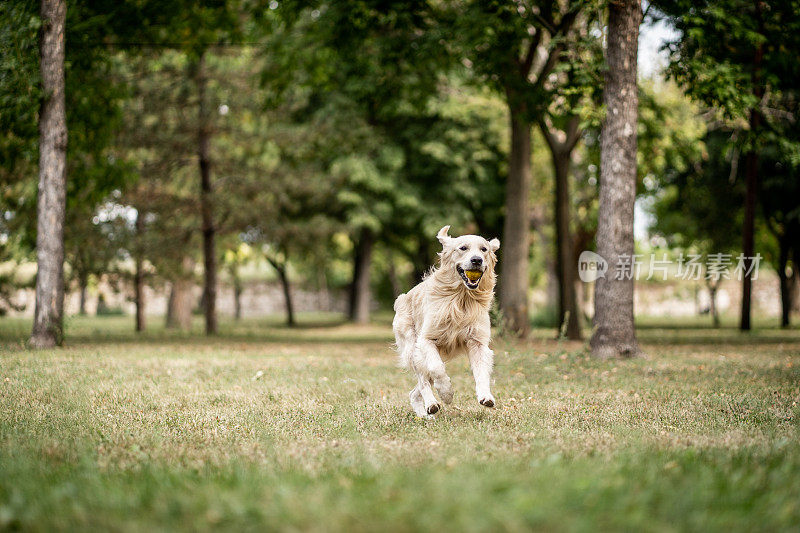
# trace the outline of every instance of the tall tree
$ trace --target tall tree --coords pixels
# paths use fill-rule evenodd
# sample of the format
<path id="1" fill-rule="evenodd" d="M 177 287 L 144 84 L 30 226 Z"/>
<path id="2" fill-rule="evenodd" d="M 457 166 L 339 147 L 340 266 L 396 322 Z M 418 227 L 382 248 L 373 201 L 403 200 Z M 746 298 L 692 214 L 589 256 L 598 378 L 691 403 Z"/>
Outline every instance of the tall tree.
<path id="1" fill-rule="evenodd" d="M 551 103 L 537 121 L 550 152 L 554 171 L 554 211 L 556 271 L 559 291 L 559 331 L 564 328 L 567 339 L 578 340 L 582 338 L 582 314 L 579 310 L 577 299 L 575 266 L 577 259 L 572 229 L 573 209 L 573 198 L 570 191 L 573 156 L 586 126 L 594 121 L 600 98 L 600 70 L 602 63 L 602 45 L 600 40 L 595 12 L 587 9 L 576 21 L 574 30 L 568 37 L 566 50 L 562 53 L 562 67 L 552 74 L 547 84 L 553 94 Z"/>
<path id="2" fill-rule="evenodd" d="M 499 304 L 508 327 L 524 337 L 529 329 L 528 304 L 528 267 L 530 252 L 530 223 L 529 200 L 531 184 L 531 127 L 541 120 L 553 96 L 553 86 L 548 84 L 549 77 L 562 63 L 568 38 L 574 30 L 576 19 L 592 2 L 578 0 L 566 2 L 557 1 L 539 2 L 488 2 L 446 3 L 445 16 L 449 16 L 455 35 L 453 46 L 479 78 L 487 82 L 504 95 L 508 106 L 511 143 L 508 180 L 506 187 L 505 217 L 503 235 L 504 247 L 500 264 Z"/>
<path id="3" fill-rule="evenodd" d="M 592 354 L 602 358 L 633 357 L 638 355 L 639 349 L 635 334 L 633 301 L 634 285 L 633 277 L 614 275 L 616 265 L 633 261 L 634 250 L 633 223 L 636 190 L 638 97 L 637 70 L 639 25 L 642 17 L 641 0 L 620 0 L 610 3 L 606 54 L 607 68 L 603 97 L 607 113 L 602 125 L 600 185 L 597 239 L 597 251 L 609 264 L 609 275 L 596 281 L 594 328 L 591 344 Z"/>
<path id="4" fill-rule="evenodd" d="M 731 224 L 740 223 L 742 218 L 741 199 L 744 193 L 741 181 L 731 182 L 731 175 L 736 173 L 736 167 L 732 168 L 728 147 L 731 130 L 721 128 L 710 132 L 704 138 L 696 140 L 694 144 L 703 147 L 704 153 L 696 157 L 696 162 L 680 170 L 664 173 L 655 196 L 653 230 L 663 235 L 671 246 L 679 248 L 689 254 L 702 255 L 706 261 L 706 269 L 713 254 L 729 254 L 733 259 L 739 240 L 737 234 L 730 231 Z M 710 275 L 707 268 L 704 281 L 709 292 L 709 310 L 715 327 L 719 326 L 719 314 L 716 296 L 721 283 L 726 277 Z M 687 147 L 692 151 L 697 148 Z"/>
<path id="5" fill-rule="evenodd" d="M 728 117 L 748 124 L 742 128 L 738 149 L 745 154 L 744 169 L 745 192 L 742 231 L 742 249 L 748 268 L 755 253 L 754 240 L 759 184 L 759 153 L 763 147 L 765 134 L 773 128 L 773 119 L 779 115 L 772 113 L 770 103 L 777 92 L 796 89 L 800 65 L 796 59 L 800 29 L 800 11 L 796 0 L 659 0 L 653 3 L 671 18 L 681 35 L 678 41 L 668 44 L 671 54 L 670 71 L 692 97 L 720 110 Z M 751 329 L 751 269 L 747 268 L 743 278 L 740 329 Z"/>
<path id="6" fill-rule="evenodd" d="M 214 81 L 208 64 L 213 47 L 240 41 L 243 17 L 240 0 L 205 0 L 200 2 L 181 0 L 167 3 L 156 19 L 149 37 L 157 43 L 169 47 L 181 49 L 188 57 L 187 74 L 195 85 L 197 107 L 196 153 L 198 162 L 199 202 L 204 271 L 204 287 L 203 298 L 206 335 L 217 334 L 216 300 L 217 288 L 218 253 L 216 244 L 218 225 L 214 207 L 218 202 L 214 191 L 212 169 L 214 124 L 212 119 L 214 106 L 210 105 L 209 83 Z M 145 2 L 147 6 L 158 5 L 164 2 Z M 176 42 L 176 34 L 181 41 Z"/>
<path id="7" fill-rule="evenodd" d="M 800 257 L 800 160 L 797 156 L 799 138 L 797 124 L 794 120 L 787 132 L 789 134 L 782 140 L 790 142 L 776 142 L 762 151 L 760 173 L 764 176 L 760 183 L 759 196 L 767 228 L 776 240 L 778 247 L 777 257 L 770 258 L 778 274 L 781 305 L 780 327 L 788 328 L 791 323 L 791 315 L 795 297 L 793 284 L 797 282 L 797 274 Z M 797 113 L 797 100 L 793 99 L 795 114 Z"/>
<path id="8" fill-rule="evenodd" d="M 64 72 L 66 5 L 65 0 L 41 0 L 42 25 L 40 51 L 40 65 L 43 93 L 39 121 L 40 146 L 37 233 L 37 259 L 36 300 L 34 322 L 30 344 L 36 348 L 46 348 L 60 345 L 63 339 L 64 261 L 64 242 L 63 237 L 66 200 L 66 166 L 67 132 L 65 104 L 65 79 Z"/>
<path id="9" fill-rule="evenodd" d="M 196 80 L 198 96 L 198 158 L 200 174 L 200 200 L 202 227 L 204 268 L 205 275 L 203 296 L 206 334 L 211 335 L 216 334 L 218 329 L 216 311 L 217 275 L 216 229 L 213 208 L 213 191 L 211 175 L 211 162 L 210 149 L 211 127 L 207 97 L 207 86 L 208 82 L 205 61 L 205 51 L 202 51 L 196 65 Z"/>

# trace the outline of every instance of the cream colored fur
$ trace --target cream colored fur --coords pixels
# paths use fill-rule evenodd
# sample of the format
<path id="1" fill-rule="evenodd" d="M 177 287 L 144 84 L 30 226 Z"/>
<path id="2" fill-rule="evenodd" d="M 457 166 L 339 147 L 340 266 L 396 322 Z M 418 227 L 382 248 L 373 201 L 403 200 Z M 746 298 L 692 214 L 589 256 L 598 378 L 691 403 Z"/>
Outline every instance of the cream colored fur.
<path id="1" fill-rule="evenodd" d="M 436 389 L 443 403 L 451 403 L 453 396 L 451 384 L 445 370 L 445 363 L 459 355 L 466 354 L 469 358 L 475 380 L 478 400 L 483 406 L 494 407 L 495 401 L 489 388 L 493 363 L 493 353 L 488 346 L 491 334 L 489 312 L 494 297 L 496 252 L 500 245 L 497 239 L 488 240 L 476 235 L 448 237 L 449 226 L 444 226 L 437 236 L 443 247 L 439 255 L 439 265 L 426 276 L 423 281 L 407 293 L 399 296 L 394 304 L 395 314 L 393 326 L 401 366 L 413 371 L 417 379 L 417 384 L 410 394 L 411 405 L 417 415 L 429 418 L 440 409 L 431 387 Z M 466 270 L 484 270 L 475 288 L 468 287 L 470 280 L 463 278 L 457 267 Z"/>

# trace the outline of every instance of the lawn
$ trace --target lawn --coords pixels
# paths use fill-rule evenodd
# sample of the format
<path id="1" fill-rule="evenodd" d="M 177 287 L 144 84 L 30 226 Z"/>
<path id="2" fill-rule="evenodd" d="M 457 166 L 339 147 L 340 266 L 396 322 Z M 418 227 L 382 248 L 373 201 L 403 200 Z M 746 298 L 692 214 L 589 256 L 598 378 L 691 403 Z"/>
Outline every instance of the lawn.
<path id="1" fill-rule="evenodd" d="M 303 327 L 287 329 L 270 320 L 223 323 L 223 335 L 210 339 L 155 330 L 140 338 L 130 332 L 130 317 L 70 318 L 66 348 L 35 353 L 24 349 L 28 321 L 0 318 L 0 529 L 149 531 L 154 530 L 477 531 L 492 530 L 771 531 L 800 529 L 800 330 L 759 329 L 755 334 L 646 321 L 639 331 L 648 357 L 629 361 L 596 361 L 587 356 L 583 345 L 550 340 L 551 332 L 538 329 L 530 342 L 496 339 L 495 410 L 478 406 L 466 362 L 449 365 L 457 397 L 434 421 L 414 418 L 406 401 L 412 378 L 394 366 L 390 329 L 385 319 L 365 328 L 340 324 L 326 316 L 302 316 Z"/>

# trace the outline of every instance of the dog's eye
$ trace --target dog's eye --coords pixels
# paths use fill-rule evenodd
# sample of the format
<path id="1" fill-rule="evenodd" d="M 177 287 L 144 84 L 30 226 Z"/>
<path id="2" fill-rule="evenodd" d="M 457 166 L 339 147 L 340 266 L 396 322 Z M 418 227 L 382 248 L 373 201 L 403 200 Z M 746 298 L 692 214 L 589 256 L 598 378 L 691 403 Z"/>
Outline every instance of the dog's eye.
<path id="1" fill-rule="evenodd" d="M 487 250 L 487 248 L 485 247 L 481 247 L 481 251 L 484 252 L 488 251 Z"/>
<path id="2" fill-rule="evenodd" d="M 458 248 L 462 251 L 465 251 L 469 248 L 465 245 Z"/>

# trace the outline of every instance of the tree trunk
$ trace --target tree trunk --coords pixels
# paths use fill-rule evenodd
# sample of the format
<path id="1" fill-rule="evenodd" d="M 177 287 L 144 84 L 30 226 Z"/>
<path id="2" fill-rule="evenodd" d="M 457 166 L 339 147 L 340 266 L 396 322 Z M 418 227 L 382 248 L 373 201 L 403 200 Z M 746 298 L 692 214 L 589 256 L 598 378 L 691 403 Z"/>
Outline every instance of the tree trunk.
<path id="1" fill-rule="evenodd" d="M 238 266 L 234 265 L 231 270 L 232 276 L 234 300 L 235 320 L 240 320 L 242 315 L 241 297 L 243 290 L 241 279 L 238 270 Z"/>
<path id="2" fill-rule="evenodd" d="M 781 303 L 781 328 L 788 328 L 790 325 L 790 319 L 792 304 L 792 295 L 791 280 L 787 274 L 787 270 L 789 259 L 789 239 L 784 235 L 779 241 L 779 258 L 777 268 L 779 278 L 779 282 Z"/>
<path id="3" fill-rule="evenodd" d="M 754 148 L 748 152 L 746 159 L 746 178 L 745 209 L 743 225 L 743 237 L 744 275 L 742 281 L 742 292 L 740 330 L 747 331 L 751 329 L 751 297 L 752 275 L 750 271 L 754 254 L 754 223 L 757 197 L 758 175 L 758 150 Z M 763 43 L 758 45 L 754 56 L 752 76 L 753 93 L 759 103 L 763 95 L 763 89 L 761 85 L 761 66 L 763 59 L 764 50 Z M 760 126 L 761 117 L 758 109 L 755 107 L 750 110 L 750 129 L 751 135 L 755 136 Z M 763 34 L 763 24 L 761 18 L 762 1 L 755 0 L 756 12 L 759 28 Z"/>
<path id="4" fill-rule="evenodd" d="M 287 268 L 285 264 L 282 264 L 267 257 L 267 259 L 278 274 L 281 284 L 284 296 L 285 302 L 287 326 L 292 327 L 296 324 L 294 312 L 293 300 L 292 299 L 290 282 L 288 278 Z"/>
<path id="5" fill-rule="evenodd" d="M 572 236 L 570 228 L 570 203 L 569 180 L 570 152 L 554 153 L 553 158 L 555 173 L 555 209 L 557 276 L 559 291 L 559 333 L 563 330 L 566 321 L 566 337 L 571 340 L 582 340 L 581 323 L 581 316 L 578 309 L 575 287 L 575 274 L 576 264 Z"/>
<path id="6" fill-rule="evenodd" d="M 529 221 L 528 199 L 531 177 L 531 126 L 524 115 L 524 109 L 517 108 L 509 95 L 509 104 L 511 139 L 511 146 L 508 181 L 506 186 L 505 213 L 502 254 L 500 270 L 499 305 L 508 329 L 523 338 L 527 336 L 529 329 L 528 302 Z"/>
<path id="7" fill-rule="evenodd" d="M 353 279 L 351 287 L 350 314 L 350 319 L 357 323 L 363 324 L 369 322 L 371 301 L 370 278 L 372 255 L 375 238 L 371 231 L 365 230 L 361 232 L 360 238 L 356 246 L 356 250 L 354 256 L 354 270 Z"/>
<path id="8" fill-rule="evenodd" d="M 707 287 L 709 291 L 709 310 L 712 317 L 712 323 L 714 328 L 720 328 L 720 321 L 717 304 L 717 296 L 719 281 L 713 282 L 715 281 L 707 280 Z"/>
<path id="9" fill-rule="evenodd" d="M 170 285 L 169 295 L 167 301 L 167 307 L 165 317 L 165 328 L 169 329 L 177 327 L 177 323 L 174 315 L 175 307 L 175 298 L 176 294 L 175 289 L 175 282 L 173 281 Z"/>
<path id="10" fill-rule="evenodd" d="M 608 274 L 595 282 L 595 298 L 594 333 L 591 340 L 592 354 L 600 358 L 631 357 L 640 354 L 635 332 L 633 303 L 634 285 L 633 277 L 617 276 L 615 270 L 621 256 L 627 256 L 632 262 L 634 251 L 633 226 L 637 163 L 637 126 L 638 104 L 637 81 L 637 60 L 639 25 L 642 17 L 641 0 L 621 0 L 609 4 L 609 15 L 606 57 L 608 68 L 606 75 L 603 100 L 607 111 L 602 127 L 601 162 L 597 240 L 597 253 L 609 262 Z"/>
<path id="11" fill-rule="evenodd" d="M 142 332 L 146 329 L 145 314 L 145 304 L 146 306 L 144 291 L 144 275 L 141 257 L 137 257 L 135 262 L 134 285 L 136 313 L 135 318 L 135 332 Z"/>
<path id="12" fill-rule="evenodd" d="M 34 348 L 51 348 L 63 342 L 64 261 L 64 228 L 66 193 L 66 165 L 67 131 L 65 111 L 65 89 L 64 72 L 66 4 L 64 0 L 41 0 L 41 10 L 40 69 L 41 73 L 43 98 L 41 104 L 39 120 L 39 174 L 37 216 L 37 263 L 35 315 L 30 344 Z"/>
<path id="13" fill-rule="evenodd" d="M 146 329 L 145 316 L 144 275 L 143 256 L 142 242 L 144 227 L 144 218 L 141 211 L 137 211 L 137 216 L 135 224 L 135 238 L 136 242 L 135 259 L 134 286 L 136 311 L 135 322 L 135 332 L 142 332 Z M 169 303 L 168 305 L 168 322 L 169 320 Z"/>
<path id="14" fill-rule="evenodd" d="M 79 315 L 84 316 L 87 314 L 86 309 L 87 294 L 88 284 L 88 274 L 81 273 L 78 277 L 79 291 L 80 291 L 79 298 Z"/>
<path id="15" fill-rule="evenodd" d="M 186 256 L 182 263 L 182 274 L 173 281 L 169 301 L 170 310 L 168 309 L 166 327 L 189 331 L 191 328 L 192 310 L 194 300 L 192 290 L 194 284 L 192 274 L 194 270 L 194 260 Z"/>
<path id="16" fill-rule="evenodd" d="M 793 246 L 792 271 L 792 276 L 790 285 L 790 289 L 792 293 L 791 302 L 792 300 L 791 311 L 795 313 L 800 312 L 800 243 L 795 243 Z"/>
<path id="17" fill-rule="evenodd" d="M 216 311 L 217 260 L 215 243 L 216 231 L 213 219 L 213 190 L 211 180 L 211 164 L 209 147 L 211 135 L 211 126 L 207 107 L 206 96 L 207 79 L 205 69 L 205 53 L 199 58 L 197 80 L 199 104 L 198 112 L 200 128 L 198 134 L 198 155 L 201 183 L 201 209 L 204 261 L 204 291 L 203 295 L 206 335 L 214 335 L 218 331 Z"/>
<path id="18" fill-rule="evenodd" d="M 349 287 L 347 315 L 348 320 L 352 321 L 355 319 L 356 297 L 357 286 L 355 281 L 361 276 L 359 270 L 361 267 L 362 262 L 360 256 L 361 249 L 360 248 L 359 243 L 354 243 L 353 256 L 353 271 L 351 283 Z"/>

